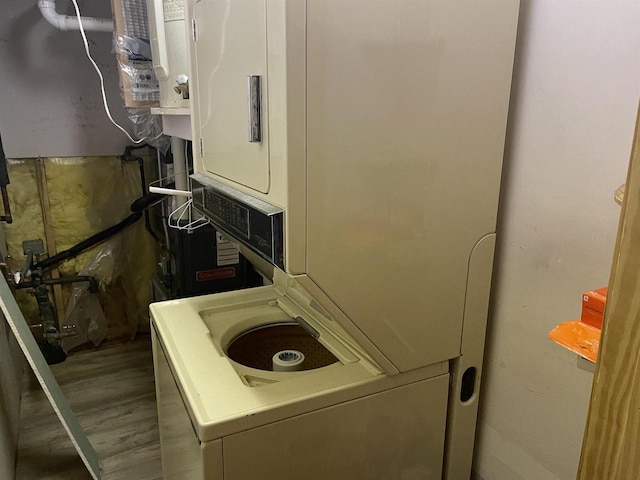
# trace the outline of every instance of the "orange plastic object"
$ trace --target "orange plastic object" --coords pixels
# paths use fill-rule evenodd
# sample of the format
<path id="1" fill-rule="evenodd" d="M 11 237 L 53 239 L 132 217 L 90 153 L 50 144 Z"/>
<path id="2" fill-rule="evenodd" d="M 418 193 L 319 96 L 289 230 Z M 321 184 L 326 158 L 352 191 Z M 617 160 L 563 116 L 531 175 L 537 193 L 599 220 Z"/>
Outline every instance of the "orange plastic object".
<path id="1" fill-rule="evenodd" d="M 573 352 L 593 362 L 596 362 L 598 353 L 601 330 L 591 325 L 585 323 L 579 320 L 562 323 L 553 329 L 548 335 L 550 339 Z"/>
<path id="2" fill-rule="evenodd" d="M 583 294 L 582 310 L 581 321 L 587 324 L 600 329 L 602 328 L 602 320 L 607 297 L 607 286 L 599 289 L 587 292 Z"/>

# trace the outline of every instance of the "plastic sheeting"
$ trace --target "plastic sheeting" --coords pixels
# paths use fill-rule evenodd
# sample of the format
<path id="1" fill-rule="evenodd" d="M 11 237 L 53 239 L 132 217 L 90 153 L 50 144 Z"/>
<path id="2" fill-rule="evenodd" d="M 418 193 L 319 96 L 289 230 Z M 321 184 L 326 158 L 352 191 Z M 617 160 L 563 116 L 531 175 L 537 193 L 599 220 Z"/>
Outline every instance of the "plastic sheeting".
<path id="1" fill-rule="evenodd" d="M 123 35 L 115 35 L 114 49 L 117 54 L 121 83 L 126 107 L 135 107 L 156 106 L 159 101 L 159 84 L 153 69 L 151 57 L 151 49 L 148 38 L 140 38 Z"/>
<path id="2" fill-rule="evenodd" d="M 120 79 L 124 102 L 126 107 L 144 107 L 157 106 L 159 101 L 159 84 L 153 70 L 150 40 L 147 18 L 146 0 L 112 0 L 112 4 L 116 31 L 114 38 L 114 48 L 118 59 Z"/>
<path id="3" fill-rule="evenodd" d="M 115 35 L 114 48 L 117 54 L 119 68 L 125 106 L 133 108 L 127 108 L 127 115 L 133 127 L 134 138 L 148 140 L 146 141 L 164 154 L 168 151 L 170 144 L 169 138 L 161 135 L 163 128 L 160 116 L 151 114 L 150 106 L 157 106 L 159 101 L 159 84 L 152 67 L 151 50 L 148 39 L 119 35 Z"/>
<path id="4" fill-rule="evenodd" d="M 140 108 L 136 109 L 127 109 L 128 117 L 133 126 L 134 136 L 139 139 L 145 138 L 147 143 L 166 155 L 170 146 L 170 137 L 161 134 L 163 130 L 161 116 L 152 114 L 150 108 Z"/>

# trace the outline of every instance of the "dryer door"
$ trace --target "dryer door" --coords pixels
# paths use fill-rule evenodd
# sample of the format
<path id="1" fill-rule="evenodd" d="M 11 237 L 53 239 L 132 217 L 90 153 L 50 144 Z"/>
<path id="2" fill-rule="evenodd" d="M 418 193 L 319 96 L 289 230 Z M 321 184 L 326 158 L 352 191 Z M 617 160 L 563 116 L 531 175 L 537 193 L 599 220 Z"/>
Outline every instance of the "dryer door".
<path id="1" fill-rule="evenodd" d="M 199 173 L 217 175 L 260 192 L 267 193 L 269 189 L 269 148 L 267 122 L 266 0 L 246 0 L 239 3 L 219 0 L 201 0 L 194 5 L 193 59 L 192 63 L 195 80 L 192 84 L 195 101 L 196 169 Z"/>

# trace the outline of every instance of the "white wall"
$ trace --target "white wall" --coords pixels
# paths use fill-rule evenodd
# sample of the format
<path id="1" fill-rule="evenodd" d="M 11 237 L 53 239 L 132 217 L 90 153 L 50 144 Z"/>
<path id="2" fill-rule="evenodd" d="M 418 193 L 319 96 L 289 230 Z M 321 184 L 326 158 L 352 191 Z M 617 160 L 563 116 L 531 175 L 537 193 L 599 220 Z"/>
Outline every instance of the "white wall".
<path id="1" fill-rule="evenodd" d="M 37 7 L 37 0 L 3 0 L 0 18 L 0 131 L 7 156 L 13 158 L 52 156 L 110 155 L 122 153 L 127 139 L 109 123 L 102 107 L 98 78 L 85 55 L 79 32 L 65 32 L 54 29 L 41 16 Z M 112 36 L 108 33 L 89 33 L 90 48 L 105 77 L 108 98 L 115 117 L 121 122 L 128 122 L 122 104 L 118 83 L 117 62 L 111 50 Z M 111 17 L 110 0 L 78 0 L 83 14 L 101 17 Z M 71 1 L 57 0 L 58 13 L 72 14 Z"/>
<path id="2" fill-rule="evenodd" d="M 477 441 L 475 470 L 486 480 L 575 480 L 593 375 L 576 367 L 576 356 L 547 340 L 547 334 L 558 322 L 579 318 L 582 291 L 607 285 L 620 208 L 613 202 L 613 192 L 625 179 L 640 90 L 640 3 L 633 1 L 593 1 L 523 0 L 522 5 L 499 226 L 499 240 L 479 431 Z"/>

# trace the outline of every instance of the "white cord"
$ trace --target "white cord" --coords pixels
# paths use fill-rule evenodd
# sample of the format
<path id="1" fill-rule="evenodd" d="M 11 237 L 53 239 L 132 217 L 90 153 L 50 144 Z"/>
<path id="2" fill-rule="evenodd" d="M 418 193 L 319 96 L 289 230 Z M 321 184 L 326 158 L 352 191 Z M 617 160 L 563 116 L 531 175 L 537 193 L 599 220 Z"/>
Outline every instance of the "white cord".
<path id="1" fill-rule="evenodd" d="M 106 95 L 103 75 L 100 69 L 92 57 L 90 53 L 88 42 L 85 32 L 80 11 L 77 0 L 72 0 L 78 22 L 79 30 L 81 34 L 86 54 L 98 75 L 100 80 L 101 93 L 106 114 L 111 123 L 124 133 L 129 139 L 129 140 L 135 144 L 139 144 L 147 140 L 154 140 L 162 136 L 162 132 L 158 135 L 152 138 L 146 137 L 136 140 L 128 132 L 128 131 L 118 124 L 113 118 L 110 111 L 107 100 Z"/>

